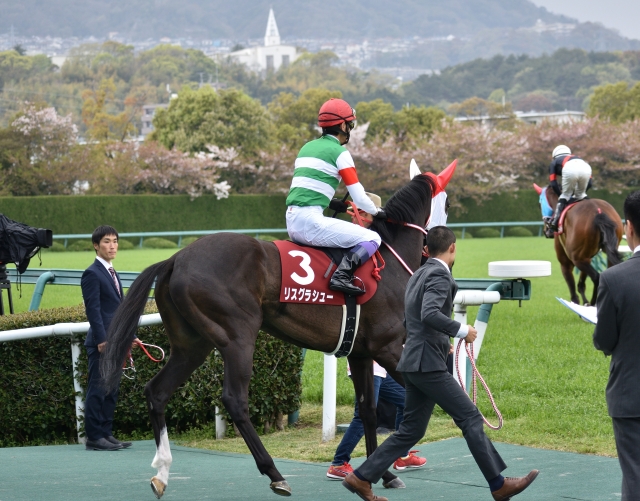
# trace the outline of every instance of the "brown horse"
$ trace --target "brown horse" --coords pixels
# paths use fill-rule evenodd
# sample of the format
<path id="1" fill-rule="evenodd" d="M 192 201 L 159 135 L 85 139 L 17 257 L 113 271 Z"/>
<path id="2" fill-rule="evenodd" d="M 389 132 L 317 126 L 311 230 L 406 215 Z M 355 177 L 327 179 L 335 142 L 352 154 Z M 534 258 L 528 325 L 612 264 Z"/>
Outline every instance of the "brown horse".
<path id="1" fill-rule="evenodd" d="M 554 235 L 554 245 L 557 257 L 561 267 L 562 273 L 569 288 L 572 302 L 579 304 L 573 272 L 574 266 L 580 270 L 578 289 L 584 304 L 596 305 L 599 274 L 593 267 L 591 263 L 592 258 L 601 250 L 605 252 L 609 267 L 620 263 L 622 258 L 617 249 L 623 235 L 623 228 L 620 216 L 617 212 L 608 202 L 598 199 L 586 199 L 578 203 L 566 213 L 563 226 L 563 233 Z M 558 196 L 551 187 L 542 188 L 534 183 L 534 187 L 541 198 L 541 206 L 545 197 L 549 207 L 556 207 Z M 594 285 L 591 303 L 586 300 L 586 277 L 590 277 Z M 544 220 L 548 225 L 548 218 Z"/>
<path id="2" fill-rule="evenodd" d="M 281 269 L 279 253 L 274 243 L 260 241 L 245 235 L 219 233 L 198 240 L 169 259 L 148 267 L 133 284 L 112 322 L 101 369 L 109 390 L 117 386 L 122 365 L 150 290 L 156 278 L 155 297 L 171 347 L 171 355 L 167 363 L 144 388 L 158 451 L 151 465 L 159 471 L 151 480 L 152 491 L 160 499 L 168 482 L 171 457 L 164 413 L 168 400 L 174 392 L 205 359 L 216 348 L 224 360 L 223 404 L 243 437 L 261 473 L 269 476 L 273 493 L 286 496 L 292 494 L 289 485 L 277 469 L 250 422 L 248 407 L 248 388 L 252 371 L 254 347 L 259 329 L 300 347 L 329 353 L 337 346 L 342 317 L 342 308 L 333 306 L 280 303 Z M 404 383 L 396 369 L 405 337 L 403 324 L 405 288 L 410 275 L 384 245 L 381 252 L 386 262 L 376 294 L 361 309 L 359 333 L 348 358 L 365 432 L 367 455 L 377 448 L 375 407 L 372 364 L 374 358 L 397 382 Z M 390 199 L 385 207 L 389 220 L 376 220 L 371 226 L 398 254 L 413 271 L 420 267 L 424 233 L 401 223 L 408 223 L 424 227 L 429 219 L 436 186 L 442 189 L 443 181 L 432 174 L 416 175 Z M 388 471 L 383 478 L 385 487 L 404 487 L 402 481 Z M 449 168 L 440 175 L 448 181 L 453 169 Z"/>

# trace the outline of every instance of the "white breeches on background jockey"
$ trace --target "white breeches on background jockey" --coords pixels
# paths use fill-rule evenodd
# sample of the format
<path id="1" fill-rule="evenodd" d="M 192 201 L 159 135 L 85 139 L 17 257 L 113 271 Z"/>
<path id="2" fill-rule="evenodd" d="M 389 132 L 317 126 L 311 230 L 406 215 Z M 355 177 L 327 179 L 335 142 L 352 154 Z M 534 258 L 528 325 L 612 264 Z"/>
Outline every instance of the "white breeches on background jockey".
<path id="1" fill-rule="evenodd" d="M 559 198 L 567 201 L 573 197 L 579 201 L 587 196 L 586 191 L 589 180 L 591 178 L 592 172 L 590 165 L 581 159 L 574 159 L 567 162 L 562 169 L 562 193 Z"/>
<path id="2" fill-rule="evenodd" d="M 380 247 L 381 239 L 378 233 L 368 229 L 340 219 L 323 216 L 323 208 L 319 206 L 308 206 L 304 207 L 294 206 L 288 206 L 286 213 L 286 223 L 289 236 L 294 242 L 316 246 L 343 248 L 350 248 L 364 242 L 374 241 Z"/>

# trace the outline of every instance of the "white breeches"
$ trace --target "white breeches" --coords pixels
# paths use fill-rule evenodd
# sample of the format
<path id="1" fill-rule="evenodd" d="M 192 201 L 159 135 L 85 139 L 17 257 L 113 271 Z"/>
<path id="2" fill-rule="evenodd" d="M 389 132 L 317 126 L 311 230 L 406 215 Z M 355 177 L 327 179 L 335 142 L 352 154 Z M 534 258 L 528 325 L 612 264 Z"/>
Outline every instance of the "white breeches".
<path id="1" fill-rule="evenodd" d="M 587 186 L 592 173 L 590 165 L 581 159 L 574 159 L 567 162 L 562 169 L 562 193 L 559 198 L 566 200 L 573 198 L 580 200 L 587 196 L 586 191 Z"/>
<path id="2" fill-rule="evenodd" d="M 324 217 L 322 207 L 318 206 L 305 207 L 289 206 L 286 212 L 286 223 L 289 236 L 295 242 L 316 246 L 343 248 L 351 248 L 360 243 L 371 241 L 376 242 L 378 246 L 382 243 L 378 233 L 352 223 L 335 218 Z"/>

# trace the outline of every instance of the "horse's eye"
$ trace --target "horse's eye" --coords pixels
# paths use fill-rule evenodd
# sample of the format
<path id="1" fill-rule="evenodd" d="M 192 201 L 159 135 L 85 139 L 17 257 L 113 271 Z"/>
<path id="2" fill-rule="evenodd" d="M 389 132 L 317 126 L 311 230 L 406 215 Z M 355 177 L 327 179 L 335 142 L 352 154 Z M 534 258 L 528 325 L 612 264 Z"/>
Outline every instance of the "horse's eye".
<path id="1" fill-rule="evenodd" d="M 448 214 L 448 211 L 451 205 L 447 196 L 445 203 L 445 214 L 449 215 Z"/>

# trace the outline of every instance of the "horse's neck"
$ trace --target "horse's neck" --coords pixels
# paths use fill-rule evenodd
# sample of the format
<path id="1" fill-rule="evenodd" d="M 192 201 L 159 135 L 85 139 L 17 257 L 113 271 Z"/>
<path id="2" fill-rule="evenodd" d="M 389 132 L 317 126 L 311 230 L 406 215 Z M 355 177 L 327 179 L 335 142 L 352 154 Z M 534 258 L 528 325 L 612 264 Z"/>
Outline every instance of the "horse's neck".
<path id="1" fill-rule="evenodd" d="M 422 254 L 422 250 L 423 234 L 415 229 L 407 228 L 403 228 L 399 233 L 398 237 L 390 245 L 398 254 L 407 266 L 414 271 L 418 269 L 420 265 Z M 385 259 L 392 260 L 397 262 L 397 258 L 391 253 Z M 398 266 L 403 266 L 399 262 Z M 407 271 L 407 277 L 409 276 Z"/>

